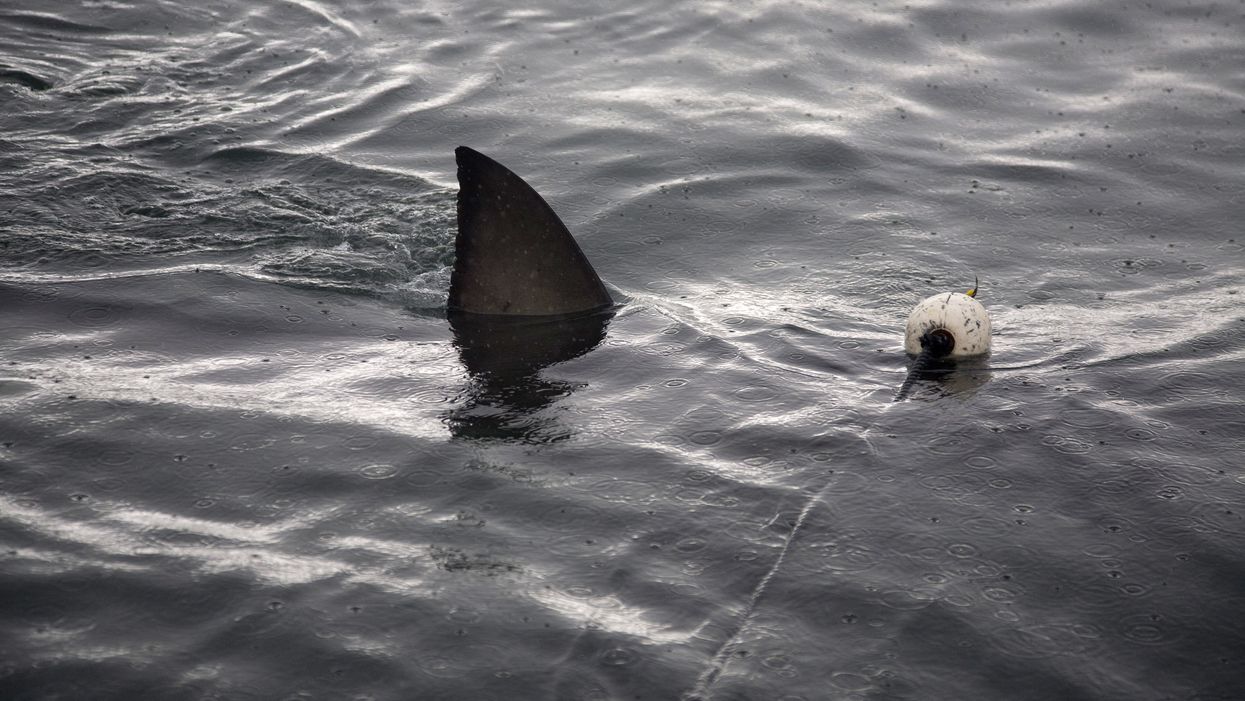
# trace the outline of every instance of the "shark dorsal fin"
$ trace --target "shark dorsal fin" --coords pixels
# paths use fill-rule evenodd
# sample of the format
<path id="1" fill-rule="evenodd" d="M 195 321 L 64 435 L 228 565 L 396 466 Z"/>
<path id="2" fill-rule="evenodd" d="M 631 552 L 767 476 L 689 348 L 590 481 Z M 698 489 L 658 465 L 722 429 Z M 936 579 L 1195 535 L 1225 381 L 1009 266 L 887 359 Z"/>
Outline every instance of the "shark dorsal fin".
<path id="1" fill-rule="evenodd" d="M 457 201 L 458 230 L 455 247 L 456 259 L 451 278 L 448 311 L 478 314 L 539 316 L 576 313 L 608 307 L 614 304 L 600 279 L 561 220 L 535 190 L 507 168 L 475 150 L 461 146 L 455 150 L 460 188 Z"/>

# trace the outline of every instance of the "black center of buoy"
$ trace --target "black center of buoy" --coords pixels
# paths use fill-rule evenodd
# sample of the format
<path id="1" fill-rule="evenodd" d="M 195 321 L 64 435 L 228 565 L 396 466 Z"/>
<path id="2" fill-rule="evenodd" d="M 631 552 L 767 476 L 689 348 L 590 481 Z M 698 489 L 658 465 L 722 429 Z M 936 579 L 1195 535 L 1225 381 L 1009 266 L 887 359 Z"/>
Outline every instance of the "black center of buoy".
<path id="1" fill-rule="evenodd" d="M 932 357 L 937 358 L 944 357 L 950 354 L 954 348 L 955 344 L 955 339 L 953 335 L 945 329 L 940 328 L 928 331 L 920 337 L 920 343 L 924 353 L 928 353 Z"/>

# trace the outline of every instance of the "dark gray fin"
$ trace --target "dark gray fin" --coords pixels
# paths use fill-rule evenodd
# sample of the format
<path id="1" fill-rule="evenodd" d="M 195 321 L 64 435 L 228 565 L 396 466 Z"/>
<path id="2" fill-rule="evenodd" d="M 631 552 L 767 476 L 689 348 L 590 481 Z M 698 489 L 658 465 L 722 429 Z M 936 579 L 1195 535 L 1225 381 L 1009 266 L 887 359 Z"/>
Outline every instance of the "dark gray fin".
<path id="1" fill-rule="evenodd" d="M 540 316 L 577 313 L 610 307 L 614 304 L 600 279 L 561 220 L 535 190 L 507 168 L 471 148 L 459 146 L 455 151 L 460 188 L 457 201 L 458 230 L 455 247 L 456 259 L 450 282 L 448 311 L 476 314 Z"/>

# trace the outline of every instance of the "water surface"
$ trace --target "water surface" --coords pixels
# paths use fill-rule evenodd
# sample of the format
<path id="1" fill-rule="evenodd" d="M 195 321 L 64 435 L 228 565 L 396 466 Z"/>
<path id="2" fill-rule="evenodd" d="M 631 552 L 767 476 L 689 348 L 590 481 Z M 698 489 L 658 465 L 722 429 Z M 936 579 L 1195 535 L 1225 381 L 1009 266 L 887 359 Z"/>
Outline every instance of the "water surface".
<path id="1" fill-rule="evenodd" d="M 1245 86 L 1242 5 L 1180 2 L 840 3 L 543 3 L 523 9 L 483 2 L 92 2 L 74 6 L 15 1 L 0 8 L 0 694 L 7 698 L 916 699 L 1238 699 L 1244 682 L 1245 557 L 1243 246 Z M 487 352 L 443 317 L 454 239 L 454 146 L 479 148 L 517 171 L 550 200 L 623 306 L 560 363 Z M 902 320 L 924 295 L 969 287 L 977 276 L 996 331 L 990 361 L 918 383 L 910 402 L 889 403 L 904 374 Z"/>

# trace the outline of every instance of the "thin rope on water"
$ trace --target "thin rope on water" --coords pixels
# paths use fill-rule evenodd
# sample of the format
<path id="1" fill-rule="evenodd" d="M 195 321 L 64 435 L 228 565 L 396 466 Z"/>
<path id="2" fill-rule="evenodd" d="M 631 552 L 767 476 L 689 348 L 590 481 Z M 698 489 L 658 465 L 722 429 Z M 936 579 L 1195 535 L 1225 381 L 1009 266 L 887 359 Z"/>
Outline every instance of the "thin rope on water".
<path id="1" fill-rule="evenodd" d="M 739 639 L 752 621 L 758 606 L 769 584 L 782 565 L 796 538 L 816 504 L 821 501 L 831 481 L 827 481 L 806 500 L 795 522 L 786 537 L 776 559 L 753 590 L 735 628 L 713 656 L 705 670 L 700 675 L 694 688 L 683 697 L 684 701 L 707 701 L 711 689 L 723 673 L 740 644 Z M 950 347 L 937 342 L 928 333 L 922 340 L 922 349 L 910 368 L 903 383 L 896 393 L 891 404 L 901 402 L 907 398 L 913 385 L 936 359 L 949 353 L 954 344 L 954 337 Z M 870 427 L 866 426 L 862 436 L 867 444 Z M 976 294 L 976 285 L 968 293 L 970 297 Z M 938 328 L 946 328 L 944 319 Z"/>
<path id="2" fill-rule="evenodd" d="M 909 370 L 903 383 L 896 393 L 892 401 L 895 402 L 901 402 L 905 400 L 910 393 L 912 387 L 920 375 L 924 374 L 935 357 L 926 349 L 922 349 L 921 353 L 919 354 Z"/>
<path id="3" fill-rule="evenodd" d="M 710 690 L 723 673 L 739 645 L 739 639 L 754 618 L 756 610 L 769 584 L 783 564 L 791 547 L 815 506 L 821 501 L 831 481 L 827 479 L 805 502 L 795 522 L 786 537 L 776 559 L 753 590 L 743 611 L 738 618 L 738 624 L 712 657 L 709 664 L 699 677 L 693 690 L 683 697 L 685 701 L 706 701 Z M 914 362 L 891 404 L 902 401 L 908 396 L 914 383 L 935 359 L 935 355 L 924 348 Z M 869 427 L 865 426 L 864 434 L 869 433 Z"/>
<path id="4" fill-rule="evenodd" d="M 737 626 L 711 659 L 710 664 L 700 676 L 694 689 L 684 697 L 687 701 L 702 701 L 707 698 L 709 690 L 720 676 L 738 646 L 738 639 L 753 618 L 758 604 L 770 582 L 781 566 L 795 538 L 815 505 L 820 501 L 829 481 L 817 490 L 805 503 L 785 540 L 776 560 L 759 582 L 751 594 Z"/>

